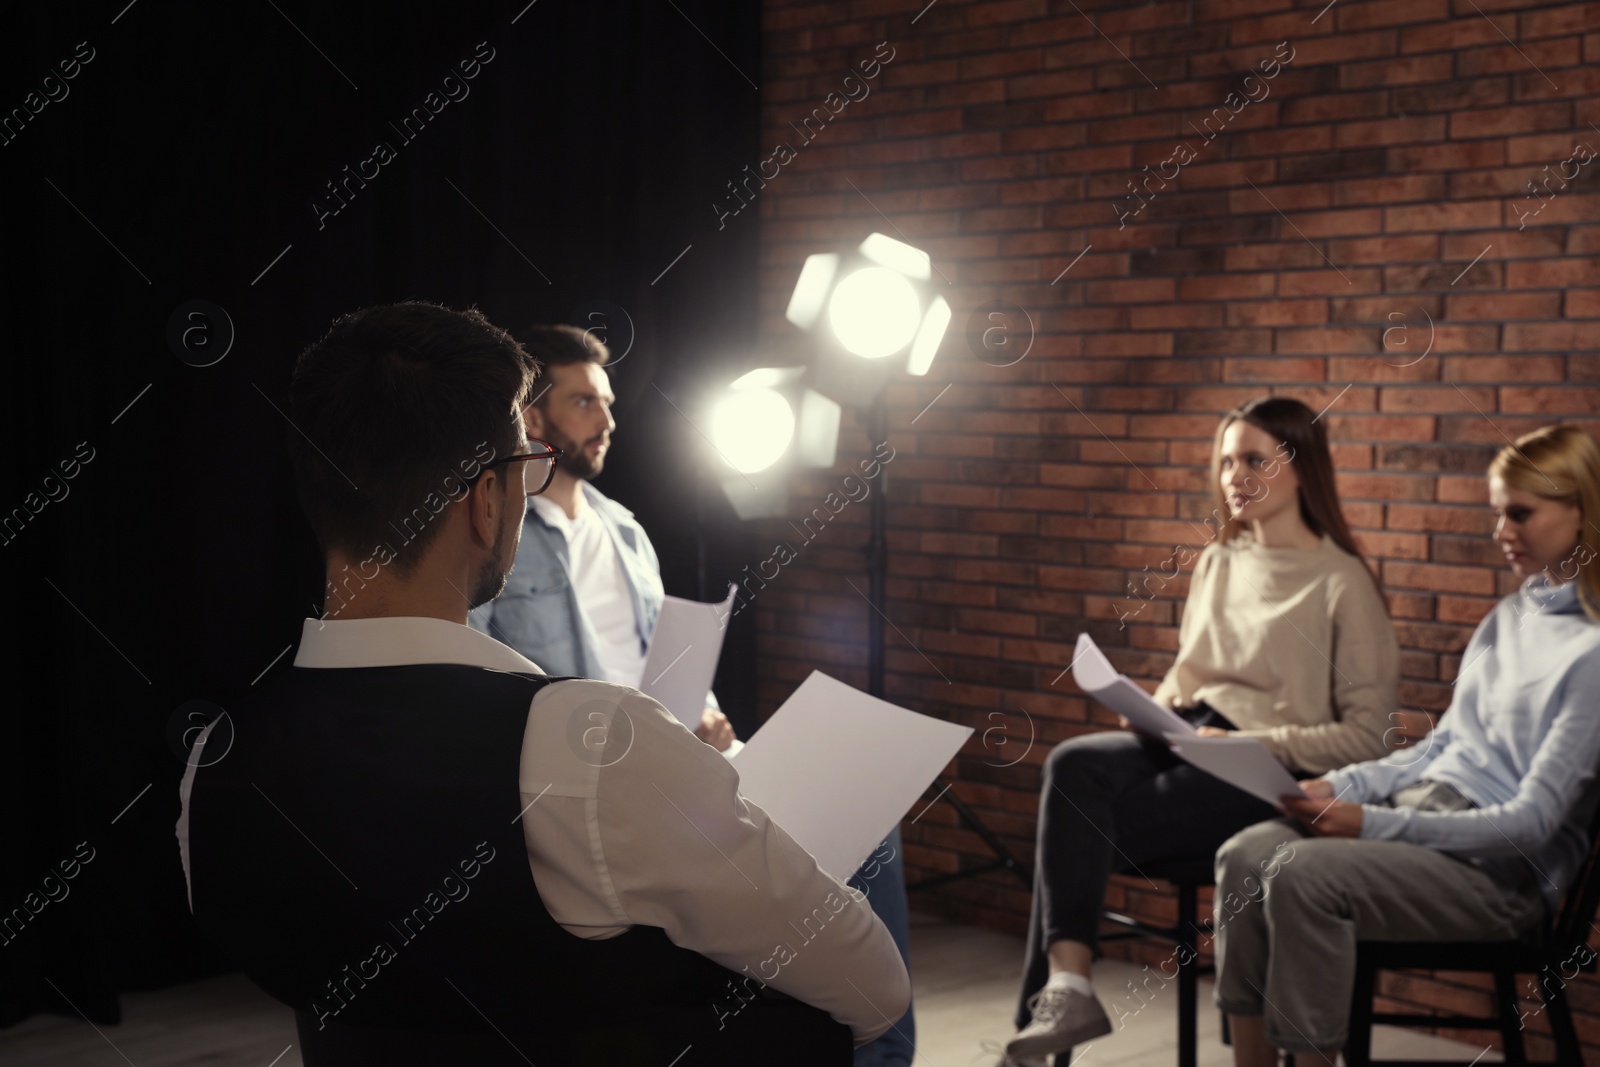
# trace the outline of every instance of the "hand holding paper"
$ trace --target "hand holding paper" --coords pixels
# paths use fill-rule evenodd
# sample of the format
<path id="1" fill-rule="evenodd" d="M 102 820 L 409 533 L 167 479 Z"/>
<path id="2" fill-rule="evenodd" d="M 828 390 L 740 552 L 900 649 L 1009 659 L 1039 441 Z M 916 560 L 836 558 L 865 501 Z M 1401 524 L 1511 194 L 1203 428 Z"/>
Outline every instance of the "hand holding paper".
<path id="1" fill-rule="evenodd" d="M 1194 734 L 1194 728 L 1170 709 L 1158 703 L 1133 681 L 1116 671 L 1088 633 L 1081 633 L 1077 641 L 1072 669 L 1074 680 L 1085 693 L 1094 697 L 1124 717 L 1137 730 L 1158 737 L 1173 733 L 1186 736 Z"/>
<path id="2" fill-rule="evenodd" d="M 1283 796 L 1305 796 L 1298 783 L 1278 759 L 1255 738 L 1231 736 L 1219 737 L 1183 737 L 1169 736 L 1168 741 L 1173 751 L 1186 761 L 1272 805 L 1280 811 L 1284 811 Z"/>
<path id="3" fill-rule="evenodd" d="M 1251 737 L 1199 735 L 1191 724 L 1155 700 L 1129 678 L 1117 672 L 1087 632 L 1078 638 L 1072 670 L 1075 681 L 1084 692 L 1117 711 L 1132 727 L 1144 733 L 1165 739 L 1173 751 L 1187 762 L 1273 805 L 1283 811 L 1282 795 L 1305 795 L 1291 774 L 1263 744 Z"/>

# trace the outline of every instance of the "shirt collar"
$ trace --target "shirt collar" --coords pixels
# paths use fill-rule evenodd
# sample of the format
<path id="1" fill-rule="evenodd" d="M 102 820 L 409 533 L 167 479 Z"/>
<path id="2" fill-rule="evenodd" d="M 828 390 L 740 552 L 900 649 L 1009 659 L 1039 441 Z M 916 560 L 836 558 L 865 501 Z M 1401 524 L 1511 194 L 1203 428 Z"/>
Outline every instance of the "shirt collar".
<path id="1" fill-rule="evenodd" d="M 561 507 L 544 496 L 529 497 L 529 507 L 531 512 L 546 525 L 567 533 L 586 517 L 586 513 L 591 507 L 581 494 L 577 517 L 569 518 Z"/>
<path id="2" fill-rule="evenodd" d="M 500 641 L 463 624 L 427 617 L 383 617 L 363 619 L 337 620 L 304 619 L 300 646 L 293 665 L 310 668 L 350 668 L 431 664 L 459 664 L 509 672 L 544 673 L 536 664 Z"/>
<path id="3" fill-rule="evenodd" d="M 1539 610 L 1552 613 L 1570 613 L 1583 611 L 1578 594 L 1578 579 L 1574 578 L 1558 584 L 1551 584 L 1545 572 L 1541 571 L 1530 575 L 1522 584 L 1521 592 L 1539 603 Z"/>

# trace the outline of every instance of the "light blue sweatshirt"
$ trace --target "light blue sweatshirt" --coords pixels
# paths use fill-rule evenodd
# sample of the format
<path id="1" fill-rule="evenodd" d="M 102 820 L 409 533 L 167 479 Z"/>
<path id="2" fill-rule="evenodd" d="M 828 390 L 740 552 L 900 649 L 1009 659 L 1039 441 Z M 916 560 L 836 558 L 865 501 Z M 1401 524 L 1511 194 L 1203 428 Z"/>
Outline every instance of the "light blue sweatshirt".
<path id="1" fill-rule="evenodd" d="M 1364 804 L 1361 837 L 1415 843 L 1503 869 L 1506 861 L 1526 860 L 1553 910 L 1589 851 L 1588 827 L 1600 793 L 1600 627 L 1582 611 L 1575 580 L 1553 586 L 1541 575 L 1532 575 L 1518 592 L 1501 600 L 1477 628 L 1464 651 L 1451 705 L 1430 737 L 1416 747 L 1399 750 L 1382 759 L 1353 764 L 1324 776 L 1343 799 Z M 1385 799 L 1420 780 L 1443 781 L 1478 806 L 1472 810 L 1435 812 L 1384 806 Z"/>

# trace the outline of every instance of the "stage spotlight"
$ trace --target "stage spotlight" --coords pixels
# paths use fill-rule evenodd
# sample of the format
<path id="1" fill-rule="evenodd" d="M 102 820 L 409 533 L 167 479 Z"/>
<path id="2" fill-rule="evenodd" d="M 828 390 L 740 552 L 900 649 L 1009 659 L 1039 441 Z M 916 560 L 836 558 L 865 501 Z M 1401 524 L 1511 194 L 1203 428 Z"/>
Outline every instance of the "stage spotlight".
<path id="1" fill-rule="evenodd" d="M 714 445 L 736 471 L 747 474 L 760 472 L 773 465 L 787 449 L 794 435 L 795 417 L 793 408 L 783 396 L 769 388 L 753 388 L 728 394 L 718 403 L 712 419 L 711 437 Z"/>
<path id="2" fill-rule="evenodd" d="M 896 368 L 917 376 L 927 374 L 953 313 L 932 282 L 932 262 L 925 252 L 880 233 L 871 234 L 849 254 L 821 253 L 807 257 L 785 314 L 799 328 L 828 337 L 841 350 L 871 363 L 818 357 L 816 387 L 848 403 L 867 403 L 880 391 Z"/>
<path id="3" fill-rule="evenodd" d="M 738 378 L 713 399 L 710 406 L 710 441 L 720 457 L 736 472 L 721 479 L 722 488 L 741 520 L 784 515 L 787 504 L 787 483 L 782 470 L 793 467 L 828 468 L 833 467 L 841 417 L 841 405 L 805 385 L 805 368 L 759 368 Z"/>

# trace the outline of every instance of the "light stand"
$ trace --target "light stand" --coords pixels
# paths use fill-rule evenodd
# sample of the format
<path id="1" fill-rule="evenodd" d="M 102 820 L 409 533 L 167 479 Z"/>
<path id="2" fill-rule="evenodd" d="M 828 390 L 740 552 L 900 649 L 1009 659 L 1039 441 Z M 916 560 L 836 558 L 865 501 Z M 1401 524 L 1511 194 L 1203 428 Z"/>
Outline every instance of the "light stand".
<path id="1" fill-rule="evenodd" d="M 879 473 L 879 485 L 870 502 L 870 531 L 865 553 L 868 572 L 870 601 L 868 662 L 869 692 L 872 696 L 884 698 L 886 591 L 888 563 L 887 522 L 887 494 L 890 475 L 886 466 Z M 984 841 L 997 858 L 992 862 L 954 872 L 932 876 L 906 886 L 907 891 L 925 889 L 1000 869 L 1012 870 L 1031 891 L 1033 882 L 1032 871 L 1013 855 L 1004 843 L 952 789 L 953 784 L 940 776 L 931 785 L 939 788 L 938 796 L 948 800 L 964 823 Z M 875 455 L 888 436 L 888 414 L 884 394 L 879 392 L 868 411 L 867 430 Z"/>
<path id="2" fill-rule="evenodd" d="M 868 396 L 867 432 L 876 454 L 888 436 L 888 414 L 884 393 L 889 380 L 901 372 L 918 377 L 926 374 L 937 353 L 953 313 L 932 279 L 932 260 L 925 252 L 880 233 L 872 233 L 852 252 L 808 255 L 784 316 L 800 329 L 826 337 L 812 365 L 811 385 L 842 403 L 860 405 Z M 869 694 L 884 697 L 886 600 L 888 553 L 886 528 L 889 473 L 880 468 L 878 491 L 870 502 L 870 532 L 866 550 L 870 604 L 868 662 Z M 1032 873 L 952 790 L 950 782 L 936 778 L 933 784 L 941 787 L 934 800 L 946 796 L 963 821 L 984 840 L 996 857 L 993 863 L 921 880 L 907 889 L 925 888 L 1001 868 L 1012 870 L 1031 889 Z"/>

